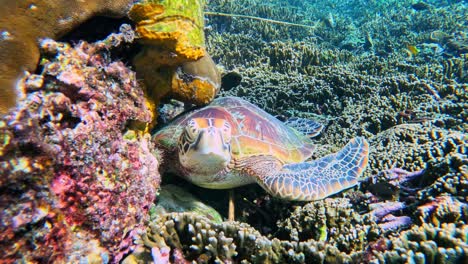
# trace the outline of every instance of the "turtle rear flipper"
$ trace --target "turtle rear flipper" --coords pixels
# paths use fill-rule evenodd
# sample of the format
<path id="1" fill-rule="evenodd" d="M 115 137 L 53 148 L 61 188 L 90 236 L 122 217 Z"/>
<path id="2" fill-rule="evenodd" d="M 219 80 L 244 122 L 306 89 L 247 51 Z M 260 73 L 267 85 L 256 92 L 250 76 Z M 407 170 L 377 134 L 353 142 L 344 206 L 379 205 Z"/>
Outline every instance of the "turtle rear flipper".
<path id="1" fill-rule="evenodd" d="M 357 184 L 359 178 L 367 164 L 369 148 L 366 139 L 359 137 L 351 140 L 343 149 L 338 152 L 310 162 L 281 165 L 274 157 L 258 159 L 255 160 L 248 165 L 250 173 L 256 176 L 258 183 L 268 192 L 283 199 L 303 201 L 319 200 L 348 188 L 352 187 Z"/>
<path id="2" fill-rule="evenodd" d="M 285 121 L 284 124 L 311 138 L 319 135 L 323 129 L 323 125 L 315 121 L 309 119 L 292 117 Z"/>

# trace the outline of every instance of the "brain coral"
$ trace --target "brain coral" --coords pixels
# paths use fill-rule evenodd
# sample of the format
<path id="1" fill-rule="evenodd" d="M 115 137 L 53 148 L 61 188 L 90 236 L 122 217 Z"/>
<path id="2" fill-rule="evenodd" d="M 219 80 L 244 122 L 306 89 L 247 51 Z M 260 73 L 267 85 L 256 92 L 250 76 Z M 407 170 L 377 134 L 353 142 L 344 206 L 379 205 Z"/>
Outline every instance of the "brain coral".
<path id="1" fill-rule="evenodd" d="M 28 75 L 23 85 L 26 92 L 17 109 L 5 116 L 0 122 L 0 165 L 0 180 L 2 191 L 0 197 L 1 221 L 0 228 L 0 249 L 3 253 L 3 260 L 29 262 L 117 262 L 132 245 L 132 236 L 148 217 L 148 210 L 155 197 L 159 183 L 158 162 L 153 154 L 149 135 L 144 130 L 144 125 L 152 120 L 152 113 L 146 103 L 143 91 L 137 84 L 135 74 L 119 61 L 110 62 L 108 50 L 114 47 L 108 43 L 118 43 L 122 36 L 114 34 L 104 41 L 93 44 L 82 42 L 74 47 L 48 39 L 40 42 L 43 72 L 39 75 Z"/>

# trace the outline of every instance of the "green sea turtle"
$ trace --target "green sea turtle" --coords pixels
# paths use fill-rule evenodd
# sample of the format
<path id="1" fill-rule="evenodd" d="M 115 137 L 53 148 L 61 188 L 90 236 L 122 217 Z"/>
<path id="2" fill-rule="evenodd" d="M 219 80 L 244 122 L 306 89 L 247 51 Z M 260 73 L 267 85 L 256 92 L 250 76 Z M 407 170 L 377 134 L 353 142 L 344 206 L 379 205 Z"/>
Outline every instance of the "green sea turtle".
<path id="1" fill-rule="evenodd" d="M 180 116 L 153 136 L 153 141 L 165 153 L 163 167 L 169 169 L 198 186 L 214 189 L 224 189 L 236 187 L 257 182 L 272 195 L 285 199 L 307 201 L 321 199 L 355 185 L 368 162 L 368 142 L 362 137 L 354 138 L 339 152 L 311 161 L 306 161 L 312 154 L 314 147 L 312 140 L 249 102 L 235 97 L 217 98 L 209 105 Z"/>

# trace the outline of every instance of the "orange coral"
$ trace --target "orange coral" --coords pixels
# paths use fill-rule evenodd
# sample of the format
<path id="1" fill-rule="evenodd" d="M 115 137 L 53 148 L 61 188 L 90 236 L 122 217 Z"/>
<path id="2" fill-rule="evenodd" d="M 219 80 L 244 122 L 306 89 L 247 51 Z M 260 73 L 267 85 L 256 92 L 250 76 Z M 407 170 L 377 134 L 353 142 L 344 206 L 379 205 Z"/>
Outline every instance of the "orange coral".
<path id="1" fill-rule="evenodd" d="M 147 93 L 157 106 L 163 97 L 169 95 L 191 104 L 201 105 L 208 104 L 216 95 L 220 87 L 220 76 L 215 64 L 205 49 L 203 13 L 204 0 L 176 0 L 172 1 L 164 0 L 159 1 L 145 0 L 132 7 L 128 16 L 137 23 L 136 30 L 140 38 L 140 42 L 144 45 L 141 52 L 136 56 L 133 62 L 136 68 L 139 78 L 143 79 L 147 89 Z"/>
<path id="2" fill-rule="evenodd" d="M 206 52 L 204 47 L 194 46 L 190 45 L 188 38 L 181 31 L 169 32 L 155 32 L 144 27 L 137 27 L 136 31 L 142 39 L 142 43 L 149 45 L 160 45 L 167 49 L 164 50 L 165 56 L 162 56 L 156 63 L 164 65 L 174 65 L 189 61 L 196 60 L 204 56 Z M 174 27 L 185 28 L 191 24 L 186 21 L 174 21 Z"/>
<path id="3" fill-rule="evenodd" d="M 205 48 L 203 26 L 203 16 L 202 12 L 205 1 L 195 0 L 179 0 L 177 1 L 158 1 L 158 3 L 154 3 L 150 1 L 134 5 L 129 12 L 129 17 L 137 23 L 136 31 L 140 36 L 142 42 L 148 47 L 155 46 L 164 47 L 163 52 L 172 54 L 171 60 L 158 61 L 155 63 L 166 65 L 174 65 L 189 61 L 197 60 L 205 55 Z"/>

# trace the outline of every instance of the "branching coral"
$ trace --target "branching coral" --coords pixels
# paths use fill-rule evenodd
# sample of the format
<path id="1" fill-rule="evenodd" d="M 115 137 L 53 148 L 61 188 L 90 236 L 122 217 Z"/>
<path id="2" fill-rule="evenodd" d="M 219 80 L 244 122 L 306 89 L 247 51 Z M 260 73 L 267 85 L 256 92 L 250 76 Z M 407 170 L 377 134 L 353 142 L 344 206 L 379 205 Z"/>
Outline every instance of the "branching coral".
<path id="1" fill-rule="evenodd" d="M 282 241 L 275 238 L 270 240 L 245 223 L 227 222 L 216 224 L 199 215 L 187 213 L 173 213 L 162 215 L 151 223 L 146 233 L 142 234 L 141 238 L 135 242 L 141 246 L 138 253 L 140 257 L 148 256 L 152 249 L 171 248 L 171 255 L 178 254 L 181 249 L 186 260 L 199 262 L 221 262 L 226 263 L 247 261 L 255 263 L 315 263 L 319 262 L 338 263 L 344 263 L 359 259 L 360 254 L 348 254 L 341 252 L 335 247 L 324 242 L 317 242 L 312 240 L 304 242 L 298 242 Z M 128 258 L 137 261 L 138 256 L 131 256 Z"/>
<path id="2" fill-rule="evenodd" d="M 443 224 L 441 227 L 435 227 L 430 224 L 424 224 L 421 226 L 414 226 L 411 230 L 405 231 L 397 237 L 390 238 L 386 241 L 388 250 L 380 251 L 374 249 L 368 261 L 371 263 L 399 263 L 403 262 L 438 263 L 464 263 L 468 257 L 468 248 L 466 235 L 468 231 L 468 225 Z"/>
<path id="3" fill-rule="evenodd" d="M 379 234 L 380 230 L 376 224 L 375 218 L 368 215 L 359 215 L 347 198 L 338 199 L 327 199 L 320 201 L 308 203 L 304 206 L 298 206 L 291 215 L 277 224 L 279 228 L 277 232 L 276 236 L 294 241 L 305 241 L 310 240 L 325 241 L 335 246 L 342 251 L 349 252 L 356 250 L 362 250 L 368 242 L 369 238 L 373 238 Z"/>

